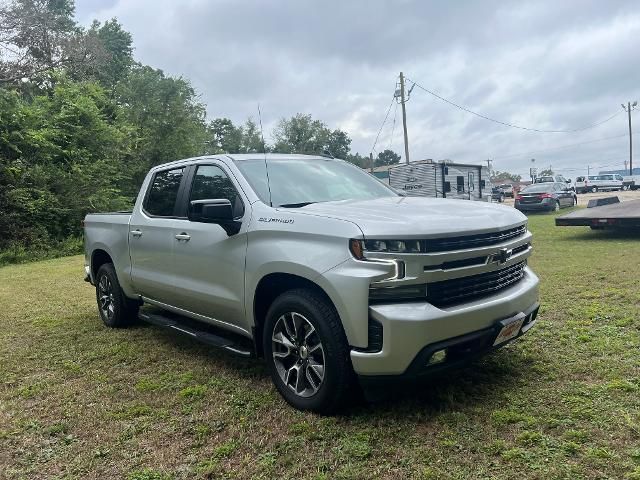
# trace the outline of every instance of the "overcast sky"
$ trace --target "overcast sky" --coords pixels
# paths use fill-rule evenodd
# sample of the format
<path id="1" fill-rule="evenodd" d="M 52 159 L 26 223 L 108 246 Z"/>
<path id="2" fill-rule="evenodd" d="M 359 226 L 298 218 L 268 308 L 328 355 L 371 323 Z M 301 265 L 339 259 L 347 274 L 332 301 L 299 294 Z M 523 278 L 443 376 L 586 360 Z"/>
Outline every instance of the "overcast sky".
<path id="1" fill-rule="evenodd" d="M 116 17 L 133 36 L 136 59 L 173 75 L 187 77 L 202 96 L 210 118 L 227 117 L 241 124 L 248 116 L 256 117 L 260 102 L 266 131 L 280 118 L 293 116 L 296 112 L 310 113 L 333 128 L 342 128 L 352 137 L 352 150 L 368 155 L 389 106 L 401 69 L 408 78 L 450 100 L 498 120 L 537 129 L 572 130 L 596 123 L 620 111 L 620 115 L 599 127 L 575 133 L 536 133 L 510 128 L 483 120 L 446 104 L 416 87 L 406 107 L 411 160 L 430 158 L 476 163 L 492 157 L 496 169 L 526 174 L 534 157 L 539 168 L 550 165 L 570 178 L 586 172 L 586 165 L 623 168 L 629 153 L 627 117 L 619 104 L 640 98 L 640 3 L 631 1 L 494 1 L 470 2 L 297 0 L 276 2 L 228 0 L 77 0 L 76 18 L 83 24 Z M 404 156 L 400 107 L 393 128 L 394 104 L 375 150 L 390 147 Z M 591 143 L 559 149 L 554 148 L 583 142 Z"/>

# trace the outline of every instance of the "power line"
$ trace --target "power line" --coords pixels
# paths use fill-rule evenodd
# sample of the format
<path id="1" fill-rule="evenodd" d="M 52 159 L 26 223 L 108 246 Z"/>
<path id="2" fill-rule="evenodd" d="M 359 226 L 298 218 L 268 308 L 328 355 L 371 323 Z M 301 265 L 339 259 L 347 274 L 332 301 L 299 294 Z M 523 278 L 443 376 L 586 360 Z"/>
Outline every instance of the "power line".
<path id="1" fill-rule="evenodd" d="M 483 119 L 505 126 L 517 129 L 541 133 L 573 133 L 593 128 L 603 124 L 611 120 L 623 112 L 620 111 L 601 121 L 581 128 L 569 130 L 548 130 L 526 127 L 498 120 L 479 113 L 472 110 L 447 99 L 428 89 L 413 80 L 407 78 L 408 81 L 413 82 L 415 86 L 446 103 L 459 109 Z"/>
<path id="2" fill-rule="evenodd" d="M 383 121 L 381 125 L 375 140 L 372 147 L 371 152 L 372 153 L 374 152 L 380 135 L 384 126 L 386 123 L 392 106 L 395 101 L 395 91 L 394 94 L 388 108 Z"/>
<path id="3" fill-rule="evenodd" d="M 390 151 L 393 144 L 395 129 L 398 106 L 398 104 L 396 101 L 396 105 L 394 111 L 394 115 L 393 120 L 391 133 L 390 140 L 388 148 Z"/>
<path id="4" fill-rule="evenodd" d="M 620 138 L 629 136 L 626 134 L 622 134 L 620 135 L 605 137 L 601 138 L 572 144 L 567 144 L 560 146 L 528 152 L 514 154 L 510 154 L 496 157 L 493 157 L 497 159 L 502 159 L 520 156 L 529 156 L 535 154 L 556 150 L 584 145 L 598 142 L 608 140 Z"/>

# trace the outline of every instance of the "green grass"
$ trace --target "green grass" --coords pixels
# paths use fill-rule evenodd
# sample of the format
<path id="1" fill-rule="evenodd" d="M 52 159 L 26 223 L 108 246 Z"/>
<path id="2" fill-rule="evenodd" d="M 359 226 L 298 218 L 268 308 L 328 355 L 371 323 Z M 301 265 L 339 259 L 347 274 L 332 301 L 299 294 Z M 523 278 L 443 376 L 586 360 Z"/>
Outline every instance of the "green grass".
<path id="1" fill-rule="evenodd" d="M 530 263 L 541 278 L 541 311 L 538 324 L 528 335 L 465 370 L 451 374 L 446 379 L 402 391 L 385 403 L 359 405 L 339 417 L 322 417 L 292 410 L 279 398 L 259 361 L 240 360 L 153 327 L 140 325 L 124 330 L 108 330 L 99 322 L 92 288 L 83 282 L 82 258 L 77 256 L 0 268 L 0 478 L 119 478 L 138 479 L 227 478 L 328 478 L 504 478 L 633 478 L 640 480 L 640 243 L 636 237 L 579 228 L 554 228 L 552 215 L 534 215 L 530 219 L 536 250 Z"/>

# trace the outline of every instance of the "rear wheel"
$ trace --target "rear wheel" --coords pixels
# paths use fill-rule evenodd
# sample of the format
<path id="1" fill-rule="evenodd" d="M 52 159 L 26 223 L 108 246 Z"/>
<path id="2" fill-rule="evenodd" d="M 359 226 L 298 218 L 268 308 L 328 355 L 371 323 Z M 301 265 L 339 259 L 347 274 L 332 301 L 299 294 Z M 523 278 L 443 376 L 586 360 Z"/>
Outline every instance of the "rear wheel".
<path id="1" fill-rule="evenodd" d="M 105 325 L 112 328 L 119 328 L 127 326 L 133 322 L 137 317 L 139 307 L 139 303 L 126 297 L 119 284 L 113 264 L 109 263 L 102 265 L 98 270 L 96 277 L 96 298 L 100 315 Z"/>
<path id="2" fill-rule="evenodd" d="M 348 401 L 354 382 L 354 375 L 350 359 L 348 344 L 337 312 L 328 300 L 313 290 L 305 289 L 297 289 L 278 296 L 269 309 L 265 323 L 263 338 L 263 345 L 265 357 L 273 382 L 279 392 L 290 405 L 301 410 L 308 410 L 325 414 L 331 413 L 344 406 Z"/>
<path id="3" fill-rule="evenodd" d="M 559 201 L 556 201 L 553 206 L 552 209 L 552 211 L 556 212 L 560 210 L 560 205 Z"/>

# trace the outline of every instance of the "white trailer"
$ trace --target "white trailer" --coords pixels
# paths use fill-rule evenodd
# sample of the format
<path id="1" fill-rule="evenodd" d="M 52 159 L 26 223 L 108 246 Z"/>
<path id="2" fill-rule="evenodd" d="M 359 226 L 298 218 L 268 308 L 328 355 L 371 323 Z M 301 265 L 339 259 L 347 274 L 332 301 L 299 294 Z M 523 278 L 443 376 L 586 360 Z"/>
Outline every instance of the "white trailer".
<path id="1" fill-rule="evenodd" d="M 434 162 L 430 160 L 425 160 L 398 165 L 389 169 L 389 182 L 390 186 L 411 196 L 421 196 L 447 198 L 490 201 L 491 197 L 491 188 L 489 169 L 480 165 L 460 164 L 448 161 Z"/>

